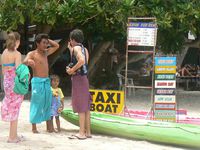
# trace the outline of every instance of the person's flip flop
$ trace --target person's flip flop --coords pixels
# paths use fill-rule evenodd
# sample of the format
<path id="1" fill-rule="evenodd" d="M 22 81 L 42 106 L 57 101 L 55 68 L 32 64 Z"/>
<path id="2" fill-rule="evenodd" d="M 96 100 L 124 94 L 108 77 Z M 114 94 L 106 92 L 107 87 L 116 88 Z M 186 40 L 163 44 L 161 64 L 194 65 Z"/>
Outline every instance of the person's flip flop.
<path id="1" fill-rule="evenodd" d="M 19 143 L 20 141 L 20 139 L 16 138 L 18 139 L 12 140 L 7 140 L 7 143 Z"/>
<path id="2" fill-rule="evenodd" d="M 90 135 L 85 136 L 88 138 L 92 138 L 92 136 Z"/>
<path id="3" fill-rule="evenodd" d="M 71 139 L 78 139 L 73 135 L 72 135 L 67 138 Z"/>
<path id="4" fill-rule="evenodd" d="M 81 137 L 77 135 L 71 135 L 71 136 L 67 138 L 71 139 L 75 139 L 84 140 L 88 138 L 86 137 Z"/>

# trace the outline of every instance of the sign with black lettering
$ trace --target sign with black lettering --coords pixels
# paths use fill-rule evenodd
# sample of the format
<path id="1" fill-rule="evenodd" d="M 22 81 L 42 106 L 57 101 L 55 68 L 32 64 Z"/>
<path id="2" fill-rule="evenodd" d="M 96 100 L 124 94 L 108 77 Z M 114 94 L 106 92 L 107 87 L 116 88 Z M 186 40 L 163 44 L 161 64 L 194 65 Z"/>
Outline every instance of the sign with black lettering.
<path id="1" fill-rule="evenodd" d="M 175 95 L 175 89 L 169 89 L 161 88 L 157 88 L 159 89 L 155 89 L 155 95 Z"/>
<path id="2" fill-rule="evenodd" d="M 124 93 L 123 91 L 105 90 L 90 90 L 90 93 L 92 97 L 92 102 L 90 108 L 91 111 L 101 112 L 113 114 L 118 114 L 122 113 L 124 106 Z"/>
<path id="3" fill-rule="evenodd" d="M 175 76 L 176 78 L 175 74 L 156 74 L 155 76 L 155 80 L 175 80 Z"/>
<path id="4" fill-rule="evenodd" d="M 152 22 L 133 22 L 129 23 L 128 31 L 128 35 L 127 40 L 128 45 L 145 46 L 155 46 L 155 40 L 156 40 L 155 36 L 157 31 L 156 24 Z"/>

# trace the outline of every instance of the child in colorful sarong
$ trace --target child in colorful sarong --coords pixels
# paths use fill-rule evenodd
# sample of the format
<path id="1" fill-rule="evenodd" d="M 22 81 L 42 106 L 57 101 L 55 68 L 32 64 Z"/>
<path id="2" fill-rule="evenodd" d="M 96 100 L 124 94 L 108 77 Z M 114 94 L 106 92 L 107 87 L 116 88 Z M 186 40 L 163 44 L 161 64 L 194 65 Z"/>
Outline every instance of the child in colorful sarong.
<path id="1" fill-rule="evenodd" d="M 3 121 L 7 121 L 10 122 L 10 129 L 9 136 L 7 142 L 10 143 L 17 143 L 23 140 L 22 137 L 18 136 L 17 132 L 18 118 L 21 105 L 22 102 L 24 97 L 25 96 L 17 94 L 13 91 L 14 85 L 14 79 L 16 75 L 15 72 L 16 68 L 21 64 L 21 53 L 16 49 L 19 47 L 20 43 L 20 37 L 19 33 L 15 32 L 8 34 L 8 37 L 6 41 L 6 48 L 3 52 L 2 56 L 1 57 L 2 70 L 3 74 L 3 81 L 5 96 L 2 102 L 1 111 L 1 117 Z"/>
<path id="2" fill-rule="evenodd" d="M 59 86 L 60 79 L 58 75 L 52 75 L 50 76 L 51 80 L 51 88 L 53 97 L 52 97 L 51 114 L 51 127 L 50 132 L 59 132 L 61 131 L 60 128 L 60 122 L 59 115 L 63 109 L 64 107 L 64 96 L 62 91 L 61 88 L 57 87 Z M 57 131 L 54 128 L 53 121 L 53 117 L 55 117 L 56 121 L 57 129 Z"/>
<path id="3" fill-rule="evenodd" d="M 37 129 L 36 124 L 41 122 L 46 121 L 47 129 L 48 132 L 51 122 L 51 103 L 52 95 L 50 81 L 49 76 L 49 72 L 48 61 L 47 57 L 53 53 L 59 48 L 59 44 L 56 42 L 52 40 L 50 40 L 47 34 L 38 34 L 36 37 L 35 41 L 36 45 L 36 50 L 29 52 L 24 60 L 24 64 L 25 64 L 31 67 L 33 72 L 33 77 L 31 81 L 32 90 L 31 95 L 30 116 L 30 121 L 32 124 L 32 132 L 35 133 L 39 133 Z"/>

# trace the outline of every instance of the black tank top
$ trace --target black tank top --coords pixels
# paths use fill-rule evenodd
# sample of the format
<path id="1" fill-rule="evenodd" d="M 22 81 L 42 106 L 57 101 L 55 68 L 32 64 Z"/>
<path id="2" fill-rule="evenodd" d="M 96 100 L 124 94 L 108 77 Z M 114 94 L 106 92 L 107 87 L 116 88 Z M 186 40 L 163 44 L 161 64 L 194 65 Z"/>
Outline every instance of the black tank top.
<path id="1" fill-rule="evenodd" d="M 77 45 L 81 47 L 81 51 L 85 58 L 85 64 L 80 67 L 76 72 L 78 74 L 83 75 L 87 75 L 88 71 L 88 66 L 87 62 L 86 55 L 85 47 L 81 44 L 79 45 Z M 71 61 L 74 65 L 78 62 L 75 55 L 74 54 L 74 50 L 72 53 Z"/>

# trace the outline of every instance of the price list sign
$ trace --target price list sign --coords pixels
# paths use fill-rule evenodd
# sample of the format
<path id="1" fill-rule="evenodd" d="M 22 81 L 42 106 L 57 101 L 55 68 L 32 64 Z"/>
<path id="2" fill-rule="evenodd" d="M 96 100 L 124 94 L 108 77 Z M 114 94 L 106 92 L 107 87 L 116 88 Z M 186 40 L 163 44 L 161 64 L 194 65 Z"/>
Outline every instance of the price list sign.
<path id="1" fill-rule="evenodd" d="M 156 40 L 155 36 L 157 31 L 156 24 L 152 22 L 146 23 L 148 22 L 133 22 L 129 23 L 128 31 L 128 35 L 127 40 L 129 46 L 155 46 L 156 42 L 155 42 Z"/>
<path id="2" fill-rule="evenodd" d="M 176 83 L 175 79 L 176 80 L 175 76 L 176 72 L 176 57 L 155 57 L 155 74 L 154 100 L 154 119 L 157 120 L 163 121 L 174 122 L 176 121 L 176 99 L 175 95 Z"/>

